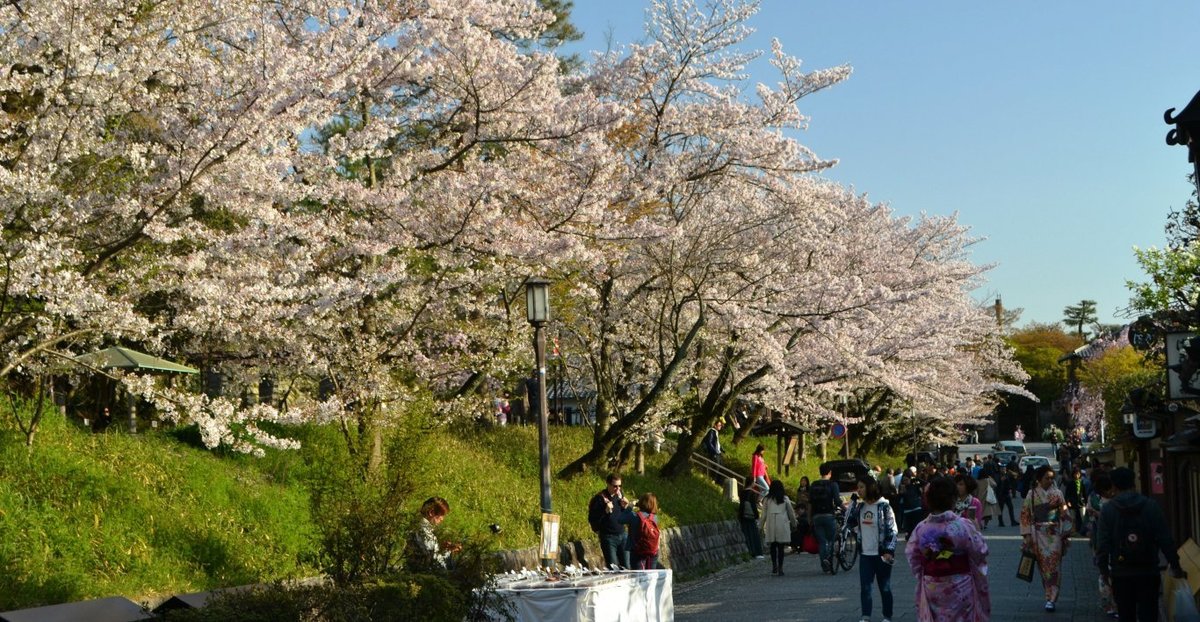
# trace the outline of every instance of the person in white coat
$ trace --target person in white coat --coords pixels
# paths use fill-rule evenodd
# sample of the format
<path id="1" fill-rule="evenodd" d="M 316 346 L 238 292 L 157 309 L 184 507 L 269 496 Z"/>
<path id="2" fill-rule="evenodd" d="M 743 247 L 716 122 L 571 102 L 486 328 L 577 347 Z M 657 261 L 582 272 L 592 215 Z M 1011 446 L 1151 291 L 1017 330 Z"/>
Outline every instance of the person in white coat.
<path id="1" fill-rule="evenodd" d="M 791 534 L 798 524 L 792 501 L 786 496 L 783 482 L 779 479 L 772 481 L 759 520 L 764 536 L 763 541 L 769 543 L 774 575 L 784 575 L 783 564 L 786 548 L 791 543 Z"/>

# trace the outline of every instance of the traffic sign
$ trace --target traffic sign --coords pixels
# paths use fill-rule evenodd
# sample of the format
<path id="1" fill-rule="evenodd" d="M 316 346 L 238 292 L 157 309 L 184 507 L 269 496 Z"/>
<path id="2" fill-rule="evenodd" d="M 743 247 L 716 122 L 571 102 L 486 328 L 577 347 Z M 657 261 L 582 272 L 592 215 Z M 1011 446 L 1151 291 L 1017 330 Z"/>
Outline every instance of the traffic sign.
<path id="1" fill-rule="evenodd" d="M 837 423 L 832 426 L 831 431 L 832 436 L 839 439 L 844 437 L 847 432 L 847 427 L 841 423 Z"/>

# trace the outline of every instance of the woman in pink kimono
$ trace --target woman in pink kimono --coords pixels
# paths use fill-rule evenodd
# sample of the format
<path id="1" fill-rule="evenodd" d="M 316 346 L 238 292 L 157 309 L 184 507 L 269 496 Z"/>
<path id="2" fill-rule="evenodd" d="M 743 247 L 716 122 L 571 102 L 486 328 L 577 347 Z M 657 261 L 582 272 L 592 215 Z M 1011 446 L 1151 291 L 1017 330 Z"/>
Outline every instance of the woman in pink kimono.
<path id="1" fill-rule="evenodd" d="M 1048 613 L 1055 611 L 1061 579 L 1060 571 L 1062 559 L 1069 545 L 1069 537 L 1073 531 L 1073 526 L 1064 496 L 1054 485 L 1054 471 L 1046 464 L 1034 472 L 1035 485 L 1025 498 L 1021 513 L 1021 533 L 1023 537 L 1023 548 L 1032 551 L 1037 558 L 1046 598 L 1045 609 Z"/>
<path id="2" fill-rule="evenodd" d="M 928 484 L 925 497 L 931 514 L 916 526 L 906 544 L 906 553 L 911 569 L 917 580 L 916 596 L 917 618 L 920 622 L 984 622 L 990 619 L 990 599 L 987 578 L 987 545 L 973 521 L 960 517 L 954 510 L 957 493 L 956 483 L 948 477 L 937 477 Z"/>

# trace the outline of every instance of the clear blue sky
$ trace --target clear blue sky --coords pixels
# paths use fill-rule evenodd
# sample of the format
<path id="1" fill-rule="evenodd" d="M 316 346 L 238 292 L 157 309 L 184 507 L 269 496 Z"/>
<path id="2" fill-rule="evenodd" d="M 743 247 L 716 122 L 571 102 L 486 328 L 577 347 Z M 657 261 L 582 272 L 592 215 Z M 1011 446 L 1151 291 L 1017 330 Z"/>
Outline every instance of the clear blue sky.
<path id="1" fill-rule="evenodd" d="M 786 52 L 804 60 L 805 71 L 848 63 L 855 69 L 849 81 L 801 100 L 801 111 L 810 117 L 810 128 L 796 137 L 822 157 L 841 161 L 827 176 L 903 213 L 957 214 L 980 241 L 971 256 L 977 264 L 997 264 L 975 298 L 988 301 L 1000 294 L 1006 307 L 1024 307 L 1021 323 L 1060 321 L 1062 308 L 1083 299 L 1097 300 L 1101 322 L 1125 322 L 1118 312 L 1129 302 L 1125 281 L 1143 279 L 1131 247 L 1164 246 L 1163 228 L 1168 210 L 1182 207 L 1190 195 L 1186 148 L 1165 145 L 1164 109 L 1184 107 L 1200 87 L 1200 36 L 1192 32 L 1200 20 L 1200 1 L 1125 2 L 1072 0 L 996 2 L 931 1 L 765 0 L 750 24 L 755 30 L 746 47 L 768 50 L 771 37 L 780 39 Z M 586 35 L 569 50 L 600 49 L 642 40 L 646 0 L 576 0 L 571 19 Z M 754 64 L 748 85 L 778 81 L 768 64 Z"/>

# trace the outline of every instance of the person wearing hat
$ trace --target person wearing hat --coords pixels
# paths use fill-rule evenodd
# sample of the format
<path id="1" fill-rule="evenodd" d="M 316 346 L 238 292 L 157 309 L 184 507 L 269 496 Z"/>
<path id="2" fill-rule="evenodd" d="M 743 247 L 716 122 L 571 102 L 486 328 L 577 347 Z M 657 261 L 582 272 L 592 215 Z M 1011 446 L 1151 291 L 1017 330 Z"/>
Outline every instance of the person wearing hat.
<path id="1" fill-rule="evenodd" d="M 1097 561 L 1102 576 L 1111 578 L 1113 597 L 1116 603 L 1119 620 L 1157 621 L 1160 580 L 1158 561 L 1160 552 L 1166 559 L 1174 578 L 1186 578 L 1168 525 L 1162 510 L 1154 500 L 1135 491 L 1135 473 L 1127 467 L 1119 467 L 1109 474 L 1116 493 L 1110 502 L 1103 504 L 1097 528 Z"/>

